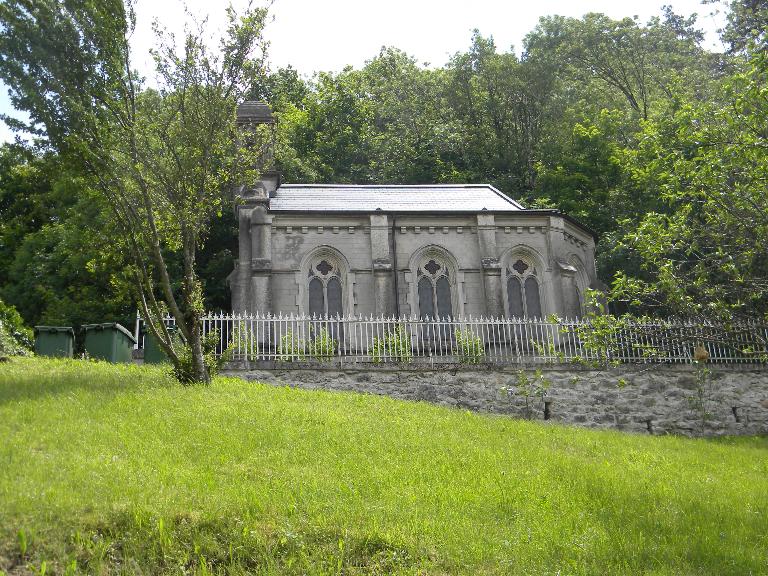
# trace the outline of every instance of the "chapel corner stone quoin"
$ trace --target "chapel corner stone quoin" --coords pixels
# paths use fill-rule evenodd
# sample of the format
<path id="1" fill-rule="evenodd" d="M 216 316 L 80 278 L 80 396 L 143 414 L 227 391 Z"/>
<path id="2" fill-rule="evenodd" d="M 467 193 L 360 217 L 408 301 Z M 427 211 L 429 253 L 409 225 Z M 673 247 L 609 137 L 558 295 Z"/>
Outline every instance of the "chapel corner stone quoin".
<path id="1" fill-rule="evenodd" d="M 545 317 L 551 314 L 573 318 L 582 316 L 586 289 L 601 287 L 595 272 L 595 237 L 585 226 L 556 210 L 528 210 L 489 184 L 380 185 L 284 184 L 272 166 L 272 144 L 263 149 L 261 180 L 238 187 L 236 206 L 239 231 L 239 253 L 230 280 L 233 313 L 244 313 L 345 316 L 383 316 L 433 318 L 477 316 L 500 317 Z M 238 123 L 243 133 L 258 125 L 274 126 L 275 119 L 268 105 L 258 102 L 245 102 L 238 107 Z"/>

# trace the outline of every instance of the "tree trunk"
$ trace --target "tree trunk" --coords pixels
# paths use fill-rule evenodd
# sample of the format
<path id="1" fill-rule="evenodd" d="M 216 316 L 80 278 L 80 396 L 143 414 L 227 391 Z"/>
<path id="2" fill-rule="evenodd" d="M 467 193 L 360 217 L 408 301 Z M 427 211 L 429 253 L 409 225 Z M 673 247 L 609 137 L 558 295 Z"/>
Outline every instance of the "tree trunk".
<path id="1" fill-rule="evenodd" d="M 202 332 L 200 319 L 196 313 L 194 316 L 194 325 L 189 327 L 191 336 L 189 344 L 192 357 L 192 372 L 191 376 L 193 379 L 193 383 L 209 384 L 211 380 L 210 374 L 206 365 L 202 345 Z"/>
<path id="2" fill-rule="evenodd" d="M 196 383 L 209 384 L 211 380 L 210 373 L 205 361 L 203 346 L 202 323 L 202 313 L 203 305 L 199 282 L 196 276 L 194 268 L 195 262 L 195 248 L 197 241 L 196 229 L 183 223 L 181 229 L 184 253 L 184 277 L 182 289 L 184 305 L 186 309 L 185 322 L 189 334 L 188 343 L 191 356 L 191 364 L 188 368 L 189 372 L 188 377 L 190 384 Z"/>

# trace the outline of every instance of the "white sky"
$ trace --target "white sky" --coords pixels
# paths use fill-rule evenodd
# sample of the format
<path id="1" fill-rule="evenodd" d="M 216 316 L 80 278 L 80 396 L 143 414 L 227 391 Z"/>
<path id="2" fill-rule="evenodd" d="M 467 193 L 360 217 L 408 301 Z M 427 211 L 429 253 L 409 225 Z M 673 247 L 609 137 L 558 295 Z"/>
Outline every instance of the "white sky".
<path id="1" fill-rule="evenodd" d="M 377 54 L 382 46 L 394 46 L 417 58 L 419 62 L 441 67 L 453 53 L 469 48 L 472 30 L 476 28 L 485 36 L 493 36 L 500 51 L 513 47 L 519 54 L 524 36 L 534 28 L 541 16 L 557 14 L 578 17 L 588 12 L 602 12 L 613 18 L 638 16 L 643 23 L 654 15 L 659 15 L 663 4 L 670 4 L 677 13 L 687 16 L 694 12 L 699 14 L 698 25 L 707 33 L 707 47 L 713 50 L 723 50 L 715 32 L 723 23 L 722 15 L 712 15 L 713 5 L 701 5 L 700 0 L 592 0 L 588 1 L 550 0 L 386 0 L 274 0 L 266 36 L 270 43 L 270 61 L 273 68 L 291 65 L 307 77 L 318 70 L 337 71 L 348 65 L 359 67 Z M 134 64 L 151 80 L 152 72 L 148 51 L 154 42 L 151 23 L 156 18 L 171 31 L 180 35 L 186 15 L 181 0 L 136 0 L 137 26 L 133 40 Z M 226 2 L 215 0 L 187 0 L 190 12 L 198 17 L 208 16 L 212 30 L 220 30 L 224 27 Z M 12 113 L 5 86 L 0 83 L 0 112 Z M 0 122 L 0 142 L 12 140 L 12 133 Z M 246 4 L 248 0 L 231 0 L 236 9 Z"/>

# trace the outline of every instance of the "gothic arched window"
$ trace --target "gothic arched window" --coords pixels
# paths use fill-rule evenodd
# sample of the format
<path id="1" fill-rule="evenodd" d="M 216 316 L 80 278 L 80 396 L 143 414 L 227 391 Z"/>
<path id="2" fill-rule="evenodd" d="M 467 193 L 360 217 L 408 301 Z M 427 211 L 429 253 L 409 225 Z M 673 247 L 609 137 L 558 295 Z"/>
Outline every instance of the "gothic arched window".
<path id="1" fill-rule="evenodd" d="M 573 315 L 579 320 L 582 316 L 582 295 L 577 283 L 574 281 L 573 288 L 573 300 L 574 298 Z"/>
<path id="2" fill-rule="evenodd" d="M 581 318 L 583 310 L 583 300 L 584 289 L 587 285 L 586 276 L 583 271 L 583 267 L 580 261 L 576 256 L 573 256 L 565 263 L 567 270 L 561 264 L 561 270 L 565 271 L 565 280 L 567 284 L 565 288 L 566 292 L 565 310 L 567 317 Z"/>
<path id="3" fill-rule="evenodd" d="M 308 274 L 308 311 L 310 315 L 331 317 L 342 316 L 343 312 L 342 278 L 339 265 L 330 257 L 320 257 L 312 261 Z"/>
<path id="4" fill-rule="evenodd" d="M 431 256 L 424 259 L 417 271 L 418 282 L 417 286 L 420 318 L 440 319 L 453 317 L 451 286 L 448 268 L 443 260 L 435 256 Z"/>
<path id="5" fill-rule="evenodd" d="M 542 310 L 540 293 L 539 278 L 536 267 L 531 260 L 525 257 L 520 256 L 509 259 L 510 264 L 507 269 L 507 297 L 509 317 L 534 317 L 538 318 L 542 316 Z"/>

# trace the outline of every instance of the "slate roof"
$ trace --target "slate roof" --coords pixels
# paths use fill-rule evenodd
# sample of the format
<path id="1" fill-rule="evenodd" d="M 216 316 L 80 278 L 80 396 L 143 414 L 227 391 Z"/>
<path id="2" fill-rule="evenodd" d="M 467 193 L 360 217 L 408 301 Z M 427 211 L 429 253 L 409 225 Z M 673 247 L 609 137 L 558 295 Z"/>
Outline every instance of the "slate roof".
<path id="1" fill-rule="evenodd" d="M 393 185 L 340 185 L 318 184 L 287 184 L 279 187 L 270 200 L 270 211 L 309 212 L 373 212 L 379 210 L 385 212 L 478 212 L 486 210 L 492 212 L 515 212 L 525 209 L 489 184 L 479 184 Z"/>
<path id="2" fill-rule="evenodd" d="M 256 101 L 245 101 L 238 105 L 236 113 L 238 123 L 239 122 L 271 123 L 275 121 L 270 106 L 265 103 Z"/>

